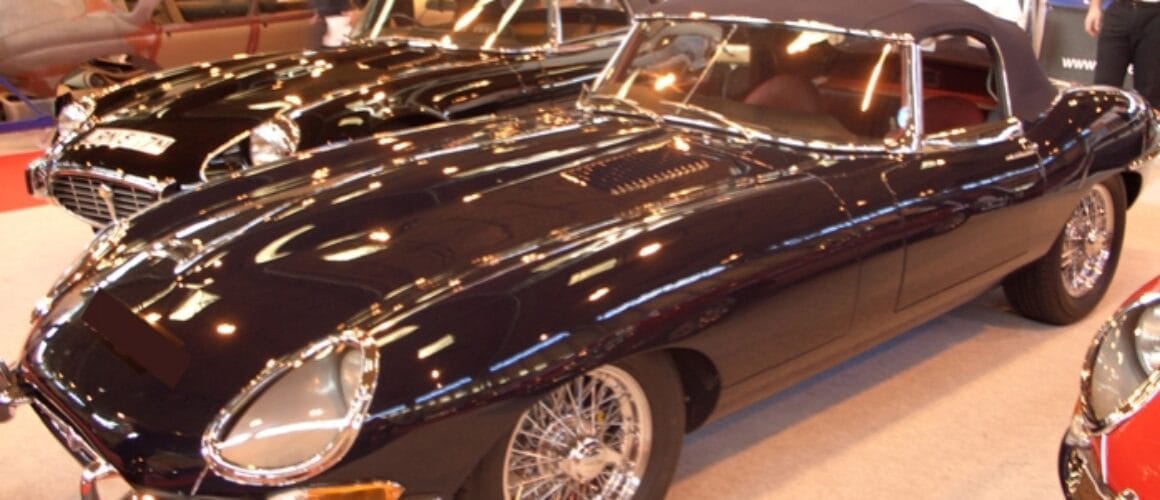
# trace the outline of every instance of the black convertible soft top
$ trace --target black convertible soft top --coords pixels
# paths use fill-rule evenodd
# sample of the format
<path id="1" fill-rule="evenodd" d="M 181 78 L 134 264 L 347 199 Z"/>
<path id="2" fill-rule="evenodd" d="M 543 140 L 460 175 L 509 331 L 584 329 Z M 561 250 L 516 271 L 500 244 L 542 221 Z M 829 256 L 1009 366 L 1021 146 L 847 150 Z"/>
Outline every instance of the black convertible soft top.
<path id="1" fill-rule="evenodd" d="M 1012 112 L 1021 119 L 1032 120 L 1049 107 L 1057 93 L 1039 65 L 1026 32 L 1013 23 L 996 17 L 963 0 L 820 0 L 813 1 L 790 0 L 669 0 L 653 7 L 647 12 L 678 16 L 698 12 L 714 17 L 732 16 L 765 19 L 773 22 L 814 21 L 854 30 L 873 30 L 897 34 L 909 34 L 917 40 L 950 32 L 973 32 L 992 37 L 1001 53 L 1008 79 Z"/>

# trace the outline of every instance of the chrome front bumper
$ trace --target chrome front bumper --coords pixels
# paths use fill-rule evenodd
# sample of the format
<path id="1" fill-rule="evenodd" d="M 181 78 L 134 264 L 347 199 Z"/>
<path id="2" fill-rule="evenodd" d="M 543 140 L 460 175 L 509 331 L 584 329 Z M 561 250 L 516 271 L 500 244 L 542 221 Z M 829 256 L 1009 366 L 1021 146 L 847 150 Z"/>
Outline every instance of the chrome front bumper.
<path id="1" fill-rule="evenodd" d="M 1076 414 L 1063 439 L 1059 451 L 1058 464 L 1061 487 L 1066 498 L 1073 500 L 1137 500 L 1137 496 L 1131 489 L 1118 493 L 1113 492 L 1104 480 L 1104 473 L 1092 450 L 1092 434 L 1087 430 L 1083 414 Z"/>
<path id="2" fill-rule="evenodd" d="M 26 168 L 25 174 L 26 190 L 32 196 L 38 198 L 48 198 L 47 190 L 48 174 L 50 167 L 50 162 L 46 156 L 41 156 L 30 162 Z"/>
<path id="3" fill-rule="evenodd" d="M 18 380 L 14 371 L 2 360 L 0 360 L 0 422 L 7 421 L 12 417 L 14 408 L 19 405 L 24 404 L 28 402 L 27 398 L 20 387 Z"/>
<path id="4" fill-rule="evenodd" d="M 0 422 L 10 419 L 15 405 L 31 404 L 53 433 L 83 466 L 79 487 L 80 499 L 89 500 L 154 497 L 155 498 L 183 497 L 184 495 L 139 490 L 124 479 L 116 468 L 99 455 L 91 444 L 44 401 L 32 397 L 22 388 L 16 371 L 0 360 Z M 403 487 L 390 481 L 370 481 L 338 485 L 294 487 L 272 492 L 265 496 L 269 500 L 324 499 L 329 500 L 363 500 L 368 499 L 399 500 L 404 492 Z M 194 492 L 199 488 L 195 484 Z M 208 468 L 202 474 L 208 473 Z"/>

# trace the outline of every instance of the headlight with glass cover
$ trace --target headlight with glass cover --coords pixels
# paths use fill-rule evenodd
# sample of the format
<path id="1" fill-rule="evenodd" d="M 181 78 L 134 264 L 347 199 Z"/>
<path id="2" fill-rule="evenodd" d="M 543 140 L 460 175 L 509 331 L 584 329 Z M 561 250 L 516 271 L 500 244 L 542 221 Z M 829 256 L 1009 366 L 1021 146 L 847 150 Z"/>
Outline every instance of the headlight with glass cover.
<path id="1" fill-rule="evenodd" d="M 296 122 L 285 115 L 277 115 L 277 116 L 253 128 L 250 133 L 249 146 L 250 159 L 253 166 L 274 162 L 288 157 L 297 152 L 300 138 L 300 131 Z"/>
<path id="2" fill-rule="evenodd" d="M 56 117 L 57 137 L 57 142 L 65 142 L 91 127 L 93 115 L 95 111 L 95 103 L 91 98 L 83 97 L 61 107 Z"/>
<path id="3" fill-rule="evenodd" d="M 373 342 L 353 332 L 344 332 L 314 343 L 294 354 L 270 363 L 246 388 L 220 411 L 202 437 L 202 453 L 215 472 L 232 481 L 243 484 L 272 486 L 294 484 L 324 472 L 343 458 L 352 445 L 364 419 L 375 388 L 378 368 L 378 352 Z"/>
<path id="4" fill-rule="evenodd" d="M 1088 353 L 1084 369 L 1081 376 L 1082 402 L 1087 415 L 1098 431 L 1108 430 L 1129 417 L 1151 400 L 1160 388 L 1160 277 L 1157 277 L 1136 293 L 1103 327 L 1097 335 Z"/>
<path id="5" fill-rule="evenodd" d="M 75 285 L 93 272 L 102 271 L 118 265 L 116 259 L 110 258 L 120 248 L 129 228 L 129 223 L 123 220 L 110 223 L 97 233 L 85 251 L 81 252 L 65 269 L 50 288 L 48 294 L 37 302 L 33 309 L 31 320 L 35 321 L 47 315 L 56 303 Z M 73 300 L 77 300 L 75 292 L 72 296 Z"/>

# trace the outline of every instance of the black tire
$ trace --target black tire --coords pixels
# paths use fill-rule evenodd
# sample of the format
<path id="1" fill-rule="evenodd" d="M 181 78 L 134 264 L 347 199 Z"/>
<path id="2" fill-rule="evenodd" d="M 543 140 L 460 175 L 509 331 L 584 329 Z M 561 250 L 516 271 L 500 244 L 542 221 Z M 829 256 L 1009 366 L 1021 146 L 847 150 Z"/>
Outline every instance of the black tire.
<path id="1" fill-rule="evenodd" d="M 589 499 L 603 486 L 606 499 L 662 499 L 669 487 L 681 449 L 685 423 L 684 395 L 672 359 L 662 353 L 651 353 L 600 367 L 573 379 L 541 397 L 533 406 L 524 412 L 510 434 L 486 456 L 460 493 L 461 498 L 488 500 L 517 498 L 515 484 L 511 485 L 512 492 L 504 491 L 510 477 L 509 470 L 533 472 L 523 474 L 534 477 L 552 473 L 551 480 L 539 483 L 541 489 L 522 492 L 530 498 L 537 498 L 554 486 L 574 489 L 560 491 L 548 498 L 570 498 L 569 491 L 592 488 L 574 496 Z M 541 456 L 559 457 L 566 453 L 597 453 L 589 444 L 623 436 L 622 428 L 609 424 L 602 433 L 583 429 L 581 419 L 558 411 L 554 422 L 561 422 L 558 429 L 539 427 L 532 424 L 536 419 L 549 414 L 537 409 L 541 405 L 561 402 L 569 390 L 576 390 L 593 381 L 619 387 L 620 380 L 625 376 L 638 387 L 640 395 L 628 398 L 639 403 L 634 406 L 647 411 L 652 435 L 639 437 L 648 444 L 643 455 L 643 473 L 636 488 L 615 488 L 626 483 L 603 479 L 616 476 L 608 473 L 614 465 L 602 462 L 604 455 L 586 455 L 590 460 L 558 460 L 548 462 L 512 451 L 516 449 L 527 449 L 536 443 L 528 435 L 539 434 L 546 438 L 539 441 L 540 446 L 570 433 L 565 447 L 535 448 Z M 609 412 L 593 412 L 616 421 L 616 412 L 626 405 L 602 406 Z M 581 423 L 575 426 L 562 423 L 566 421 Z M 636 401 L 641 394 L 645 401 Z M 562 430 L 568 433 L 552 434 Z"/>
<path id="2" fill-rule="evenodd" d="M 1048 253 L 1038 260 L 1007 277 L 1002 286 L 1008 300 L 1017 312 L 1031 319 L 1055 325 L 1064 325 L 1076 322 L 1092 311 L 1105 293 L 1114 275 L 1121 252 L 1125 225 L 1126 193 L 1121 176 L 1115 175 L 1091 187 L 1073 212 Z M 1098 257 L 1106 250 L 1106 259 Z"/>

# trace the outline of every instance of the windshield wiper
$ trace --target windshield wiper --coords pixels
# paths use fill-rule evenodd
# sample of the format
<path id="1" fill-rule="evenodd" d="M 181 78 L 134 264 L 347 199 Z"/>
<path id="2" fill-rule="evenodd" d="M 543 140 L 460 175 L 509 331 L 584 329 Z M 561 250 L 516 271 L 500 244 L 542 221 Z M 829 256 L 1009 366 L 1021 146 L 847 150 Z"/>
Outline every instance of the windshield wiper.
<path id="1" fill-rule="evenodd" d="M 666 117 L 673 120 L 682 121 L 683 117 L 685 121 L 696 122 L 703 125 L 709 126 L 714 124 L 707 123 L 703 118 L 709 119 L 717 124 L 724 125 L 727 131 L 741 135 L 747 142 L 751 144 L 757 141 L 762 135 L 753 129 L 731 119 L 718 112 L 707 109 L 696 105 L 667 101 L 665 102 L 683 112 L 689 112 L 703 117 L 702 119 L 692 118 L 670 115 Z"/>
<path id="2" fill-rule="evenodd" d="M 647 118 L 652 121 L 658 124 L 662 122 L 662 118 L 655 112 L 630 99 L 609 96 L 597 94 L 592 94 L 585 85 L 580 98 L 579 102 L 582 106 L 587 105 L 597 111 L 601 111 L 618 113 Z M 599 103 L 593 101 L 600 101 Z"/>

